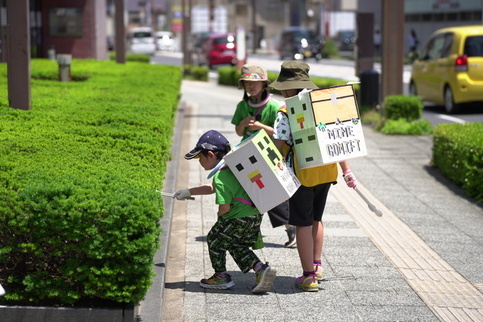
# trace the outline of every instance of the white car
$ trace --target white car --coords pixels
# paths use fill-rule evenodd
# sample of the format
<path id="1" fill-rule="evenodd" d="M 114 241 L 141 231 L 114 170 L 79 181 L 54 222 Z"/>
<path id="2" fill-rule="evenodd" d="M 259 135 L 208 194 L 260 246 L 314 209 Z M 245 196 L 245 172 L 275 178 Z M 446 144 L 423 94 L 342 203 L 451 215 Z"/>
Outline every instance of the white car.
<path id="1" fill-rule="evenodd" d="M 128 46 L 129 52 L 133 53 L 154 55 L 156 50 L 156 46 L 153 29 L 149 27 L 136 27 L 130 29 L 128 33 Z"/>
<path id="2" fill-rule="evenodd" d="M 157 49 L 161 51 L 175 51 L 176 49 L 175 38 L 173 33 L 169 31 L 159 31 L 155 33 L 156 35 L 156 39 Z"/>

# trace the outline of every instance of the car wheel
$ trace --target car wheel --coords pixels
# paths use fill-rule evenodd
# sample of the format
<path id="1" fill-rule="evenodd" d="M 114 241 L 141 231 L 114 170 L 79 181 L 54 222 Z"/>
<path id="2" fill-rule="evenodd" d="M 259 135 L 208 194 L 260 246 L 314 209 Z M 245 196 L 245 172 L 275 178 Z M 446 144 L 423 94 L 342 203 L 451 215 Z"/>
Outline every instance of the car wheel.
<path id="1" fill-rule="evenodd" d="M 448 86 L 446 86 L 444 92 L 444 105 L 445 109 L 448 114 L 453 114 L 459 111 L 460 107 L 458 103 L 457 105 L 454 101 L 454 98 L 450 87 Z"/>
<path id="2" fill-rule="evenodd" d="M 413 96 L 417 96 L 418 95 L 417 92 L 416 86 L 413 81 L 411 81 L 409 87 L 409 95 Z"/>

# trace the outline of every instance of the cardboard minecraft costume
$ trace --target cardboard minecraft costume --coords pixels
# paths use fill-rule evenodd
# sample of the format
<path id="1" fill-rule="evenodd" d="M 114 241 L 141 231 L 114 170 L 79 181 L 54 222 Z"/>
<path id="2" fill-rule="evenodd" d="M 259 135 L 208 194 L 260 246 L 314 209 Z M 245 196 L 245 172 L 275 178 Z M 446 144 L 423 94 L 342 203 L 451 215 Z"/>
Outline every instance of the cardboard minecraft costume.
<path id="1" fill-rule="evenodd" d="M 328 88 L 312 90 L 305 90 L 293 97 L 286 99 L 287 112 L 297 157 L 299 168 L 303 169 L 343 161 L 353 158 L 368 155 L 363 134 L 356 99 L 352 85 L 343 85 Z"/>
<path id="2" fill-rule="evenodd" d="M 286 164 L 280 153 L 267 133 L 263 129 L 240 143 L 230 152 L 224 158 L 225 162 L 243 187 L 260 213 L 264 213 L 290 198 L 301 185 L 293 172 Z"/>

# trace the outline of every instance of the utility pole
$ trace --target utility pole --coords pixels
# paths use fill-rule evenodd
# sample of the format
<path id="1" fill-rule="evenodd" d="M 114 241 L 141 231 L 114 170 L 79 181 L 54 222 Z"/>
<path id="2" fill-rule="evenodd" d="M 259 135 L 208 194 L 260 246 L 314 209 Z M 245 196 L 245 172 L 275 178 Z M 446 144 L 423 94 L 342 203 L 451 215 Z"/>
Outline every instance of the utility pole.
<path id="1" fill-rule="evenodd" d="M 191 18 L 192 0 L 182 0 L 182 14 L 183 18 L 182 23 L 182 41 L 183 61 L 183 65 L 191 65 L 192 63 L 191 43 L 188 39 L 191 33 Z"/>
<path id="2" fill-rule="evenodd" d="M 252 44 L 253 48 L 252 49 L 252 53 L 255 54 L 258 46 L 257 41 L 257 34 L 256 15 L 256 0 L 252 0 L 252 34 L 253 40 Z"/>
<path id="3" fill-rule="evenodd" d="M 382 31 L 383 35 L 382 50 L 382 96 L 383 98 L 390 95 L 398 95 L 403 93 L 403 83 L 402 79 L 403 73 L 404 49 L 404 1 L 382 0 L 383 12 Z"/>
<path id="4" fill-rule="evenodd" d="M 8 96 L 9 106 L 16 109 L 31 110 L 30 63 L 30 56 L 31 52 L 30 41 L 30 21 L 29 0 L 7 0 L 7 32 L 8 46 L 3 47 L 8 47 L 7 60 Z"/>
<path id="5" fill-rule="evenodd" d="M 214 0 L 209 0 L 209 31 L 210 33 L 214 32 L 214 6 L 215 8 Z"/>
<path id="6" fill-rule="evenodd" d="M 115 42 L 116 62 L 122 64 L 126 63 L 126 47 L 125 36 L 124 13 L 124 0 L 115 0 Z"/>
<path id="7" fill-rule="evenodd" d="M 158 25 L 158 17 L 159 11 L 158 13 L 158 8 L 155 4 L 155 0 L 151 0 L 151 15 L 152 27 L 154 31 L 155 31 L 159 30 L 161 26 Z"/>

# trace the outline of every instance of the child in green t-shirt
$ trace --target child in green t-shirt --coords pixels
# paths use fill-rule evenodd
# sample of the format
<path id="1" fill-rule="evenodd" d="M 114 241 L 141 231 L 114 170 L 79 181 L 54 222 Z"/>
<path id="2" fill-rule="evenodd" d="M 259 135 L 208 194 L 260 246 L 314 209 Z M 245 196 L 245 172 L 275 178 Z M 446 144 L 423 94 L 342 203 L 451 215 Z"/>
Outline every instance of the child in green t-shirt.
<path id="1" fill-rule="evenodd" d="M 200 281 L 200 287 L 211 289 L 229 289 L 235 285 L 226 269 L 226 251 L 230 253 L 241 271 L 246 274 L 252 268 L 256 274 L 256 285 L 252 288 L 252 293 L 263 293 L 269 291 L 276 274 L 276 269 L 268 265 L 268 263 L 263 264 L 250 248 L 256 243 L 260 232 L 260 225 L 262 221 L 262 216 L 254 206 L 246 192 L 228 167 L 221 167 L 213 176 L 213 183 L 177 191 L 173 196 L 179 200 L 184 200 L 194 195 L 216 194 L 215 201 L 218 206 L 218 220 L 210 230 L 207 237 L 210 258 L 215 274 L 211 277 Z M 206 170 L 212 170 L 218 165 L 220 161 L 230 150 L 230 145 L 227 139 L 220 133 L 214 130 L 210 130 L 201 136 L 195 148 L 185 155 L 185 159 L 199 159 L 200 165 Z"/>
<path id="2" fill-rule="evenodd" d="M 273 125 L 276 119 L 277 113 L 280 107 L 280 103 L 273 99 L 268 91 L 268 85 L 271 84 L 266 71 L 262 66 L 246 64 L 241 67 L 241 76 L 239 80 L 239 88 L 244 90 L 243 99 L 238 103 L 234 114 L 231 121 L 235 128 L 237 135 L 241 136 L 243 140 L 262 129 L 266 131 L 270 137 L 273 135 Z M 289 225 L 289 211 L 288 202 L 286 201 L 275 207 L 267 212 L 273 228 L 284 225 L 288 236 L 288 241 L 283 245 L 286 247 L 292 247 L 296 245 L 295 230 L 295 226 Z"/>

